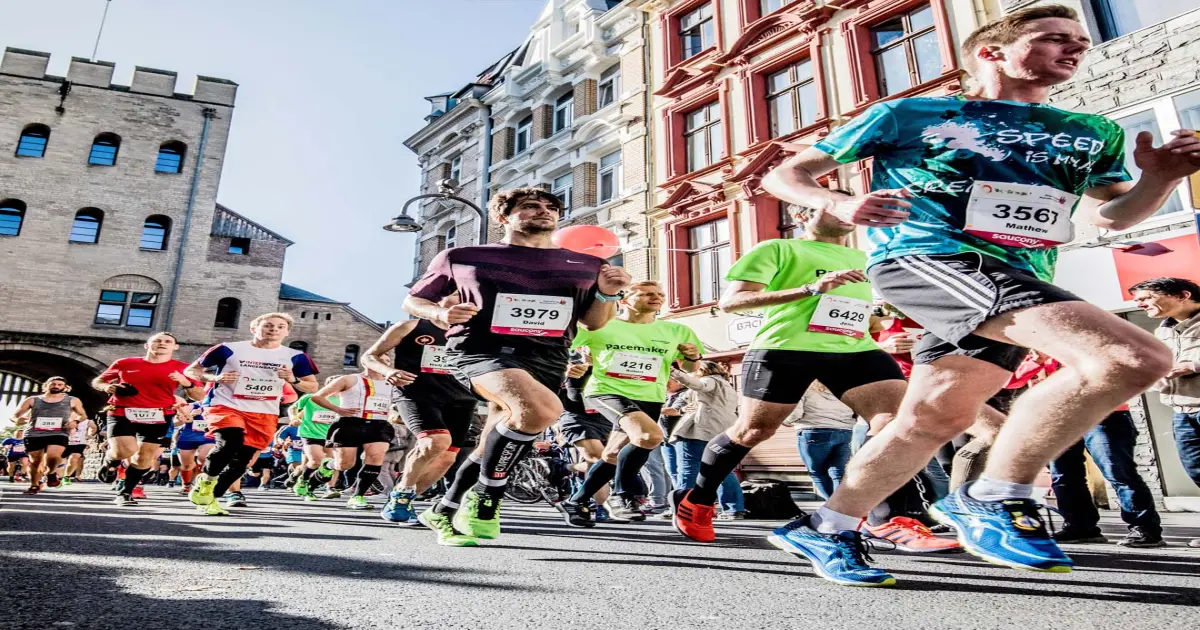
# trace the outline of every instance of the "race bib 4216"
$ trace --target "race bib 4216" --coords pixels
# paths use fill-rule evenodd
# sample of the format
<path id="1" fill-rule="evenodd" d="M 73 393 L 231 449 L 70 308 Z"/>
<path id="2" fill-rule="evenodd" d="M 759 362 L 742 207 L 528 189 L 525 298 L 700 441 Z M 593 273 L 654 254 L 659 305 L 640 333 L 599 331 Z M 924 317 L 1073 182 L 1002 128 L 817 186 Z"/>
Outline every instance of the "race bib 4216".
<path id="1" fill-rule="evenodd" d="M 630 352 L 616 352 L 606 371 L 606 376 L 614 378 L 653 382 L 657 381 L 662 368 L 663 357 L 659 356 Z"/>

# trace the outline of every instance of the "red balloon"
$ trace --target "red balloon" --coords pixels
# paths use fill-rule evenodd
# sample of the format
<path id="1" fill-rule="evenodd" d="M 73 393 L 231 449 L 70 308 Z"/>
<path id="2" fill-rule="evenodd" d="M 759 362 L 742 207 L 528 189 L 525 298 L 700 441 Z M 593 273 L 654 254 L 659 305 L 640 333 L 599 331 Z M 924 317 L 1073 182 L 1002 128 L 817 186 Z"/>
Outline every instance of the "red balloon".
<path id="1" fill-rule="evenodd" d="M 580 253 L 587 254 L 607 259 L 620 252 L 620 246 L 618 237 L 610 231 L 602 227 L 591 225 L 576 225 L 557 230 L 552 237 L 552 242 L 559 247 Z"/>

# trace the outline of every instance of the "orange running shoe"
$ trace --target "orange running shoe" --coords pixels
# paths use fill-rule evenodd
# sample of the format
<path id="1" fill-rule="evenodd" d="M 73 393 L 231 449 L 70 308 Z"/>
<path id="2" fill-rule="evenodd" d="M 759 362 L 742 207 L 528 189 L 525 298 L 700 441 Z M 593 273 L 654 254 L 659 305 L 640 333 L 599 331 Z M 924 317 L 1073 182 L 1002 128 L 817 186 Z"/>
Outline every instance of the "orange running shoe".
<path id="1" fill-rule="evenodd" d="M 673 512 L 672 519 L 673 523 L 678 532 L 692 540 L 699 542 L 711 542 L 715 540 L 715 532 L 713 526 L 713 521 L 715 510 L 714 506 L 696 504 L 687 499 L 689 489 L 673 491 L 669 497 Z"/>
<path id="2" fill-rule="evenodd" d="M 147 498 L 141 486 L 136 486 L 130 495 L 134 499 L 145 499 Z"/>
<path id="3" fill-rule="evenodd" d="M 872 536 L 892 542 L 896 545 L 897 550 L 910 553 L 961 553 L 963 549 L 956 539 L 942 538 L 934 535 L 929 528 L 912 518 L 906 517 L 895 517 L 887 522 L 878 526 L 865 525 L 863 529 Z"/>

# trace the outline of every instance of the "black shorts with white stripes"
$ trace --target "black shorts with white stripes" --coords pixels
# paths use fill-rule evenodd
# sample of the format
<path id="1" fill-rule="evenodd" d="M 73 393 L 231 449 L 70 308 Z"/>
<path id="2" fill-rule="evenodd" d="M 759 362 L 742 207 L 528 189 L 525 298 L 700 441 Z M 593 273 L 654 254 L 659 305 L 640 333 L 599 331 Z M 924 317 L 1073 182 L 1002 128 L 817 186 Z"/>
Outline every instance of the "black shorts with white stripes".
<path id="1" fill-rule="evenodd" d="M 988 339 L 972 334 L 984 321 L 1010 311 L 1031 306 L 1082 300 L 1068 291 L 1038 278 L 1029 271 L 1015 268 L 998 259 L 973 252 L 955 254 L 903 256 L 874 265 L 867 270 L 873 289 L 889 303 L 924 327 L 926 332 L 912 352 L 915 364 L 926 364 L 946 355 L 965 355 L 989 362 L 1011 371 L 1018 365 L 1027 353 L 1025 348 Z"/>

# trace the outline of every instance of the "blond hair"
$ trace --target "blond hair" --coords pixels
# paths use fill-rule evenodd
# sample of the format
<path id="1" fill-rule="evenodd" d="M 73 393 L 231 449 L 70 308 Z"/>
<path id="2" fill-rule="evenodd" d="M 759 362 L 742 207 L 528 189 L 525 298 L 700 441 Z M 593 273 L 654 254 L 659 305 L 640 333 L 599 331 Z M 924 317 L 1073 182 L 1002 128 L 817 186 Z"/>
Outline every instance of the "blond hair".
<path id="1" fill-rule="evenodd" d="M 1058 18 L 1079 21 L 1078 13 L 1070 7 L 1055 4 L 1032 7 L 1016 11 L 995 22 L 982 26 L 970 34 L 961 44 L 961 52 L 964 68 L 969 74 L 974 75 L 977 69 L 976 51 L 983 46 L 1004 46 L 1016 42 L 1024 32 L 1025 25 L 1036 20 L 1051 18 Z"/>
<path id="2" fill-rule="evenodd" d="M 272 312 L 257 316 L 251 321 L 250 326 L 253 329 L 266 320 L 272 318 L 278 318 L 287 322 L 289 330 L 294 326 L 294 319 L 290 314 L 279 312 Z"/>

